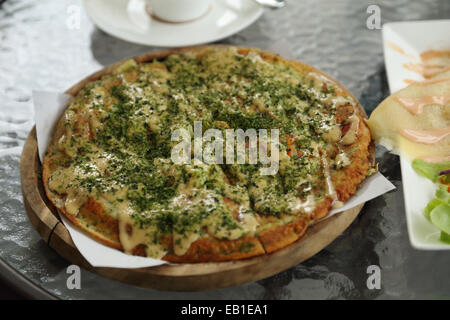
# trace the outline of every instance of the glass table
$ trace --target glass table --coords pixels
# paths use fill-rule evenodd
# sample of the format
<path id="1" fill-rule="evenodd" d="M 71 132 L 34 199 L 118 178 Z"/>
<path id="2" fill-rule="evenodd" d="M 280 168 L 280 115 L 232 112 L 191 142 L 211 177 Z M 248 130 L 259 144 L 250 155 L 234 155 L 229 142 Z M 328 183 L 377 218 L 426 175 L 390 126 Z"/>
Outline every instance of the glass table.
<path id="1" fill-rule="evenodd" d="M 273 299 L 347 299 L 450 298 L 450 251 L 417 251 L 410 246 L 406 229 L 399 162 L 397 157 L 378 149 L 377 155 L 380 171 L 398 188 L 367 203 L 358 217 L 348 229 L 329 246 L 307 261 L 270 278 L 236 287 L 204 292 L 164 292 L 134 287 L 100 277 L 85 270 L 81 272 L 81 290 L 69 290 L 67 284 L 69 263 L 48 247 L 33 228 L 24 210 L 20 183 L 19 160 L 23 144 L 33 124 L 32 90 L 63 91 L 89 74 L 115 61 L 159 48 L 139 46 L 116 39 L 97 29 L 85 14 L 80 0 L 8 0 L 0 5 L 0 277 L 28 297 L 70 299 Z M 290 0 L 286 9 L 274 11 L 267 10 L 258 21 L 243 31 L 220 42 L 268 49 L 278 40 L 287 43 L 296 59 L 310 64 L 338 79 L 358 98 L 369 113 L 388 93 L 382 50 L 381 29 L 367 29 L 368 5 L 377 4 L 381 10 L 382 23 L 391 21 L 450 18 L 450 0 L 387 0 L 383 1 L 323 0 Z M 81 8 L 81 29 L 69 29 L 66 24 L 70 4 Z M 379 266 L 381 274 L 381 288 L 368 289 L 368 266 Z"/>

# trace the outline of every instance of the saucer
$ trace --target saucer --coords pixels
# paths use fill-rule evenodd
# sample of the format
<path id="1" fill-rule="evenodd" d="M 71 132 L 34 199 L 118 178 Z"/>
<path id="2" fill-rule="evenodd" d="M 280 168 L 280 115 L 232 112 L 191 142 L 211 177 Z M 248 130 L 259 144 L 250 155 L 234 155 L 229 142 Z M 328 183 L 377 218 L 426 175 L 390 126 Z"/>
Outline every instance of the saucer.
<path id="1" fill-rule="evenodd" d="M 84 6 L 90 18 L 100 29 L 109 34 L 123 40 L 143 45 L 163 47 L 178 47 L 194 45 L 217 41 L 227 37 L 244 29 L 257 20 L 263 14 L 263 8 L 252 0 L 213 0 L 208 11 L 201 17 L 192 21 L 181 23 L 175 23 L 165 22 L 149 14 L 147 2 L 143 0 L 84 0 Z"/>

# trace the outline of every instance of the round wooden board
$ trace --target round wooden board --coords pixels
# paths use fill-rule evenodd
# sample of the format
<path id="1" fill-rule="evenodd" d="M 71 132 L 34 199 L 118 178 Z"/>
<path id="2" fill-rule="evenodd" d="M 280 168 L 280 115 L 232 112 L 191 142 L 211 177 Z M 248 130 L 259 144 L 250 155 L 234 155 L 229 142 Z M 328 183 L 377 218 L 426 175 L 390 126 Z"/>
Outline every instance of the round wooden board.
<path id="1" fill-rule="evenodd" d="M 303 237 L 294 243 L 276 252 L 252 258 L 237 261 L 189 264 L 174 264 L 147 268 L 131 269 L 93 267 L 87 262 L 76 248 L 68 231 L 60 220 L 56 209 L 46 197 L 41 180 L 41 165 L 39 160 L 35 127 L 26 140 L 21 158 L 20 168 L 21 172 L 21 182 L 25 208 L 31 222 L 46 243 L 67 260 L 99 275 L 126 283 L 143 287 L 162 290 L 183 291 L 209 290 L 243 284 L 265 278 L 287 269 L 309 258 L 319 252 L 335 239 L 354 221 L 364 204 L 338 214 L 309 227 Z M 88 77 L 65 92 L 74 96 L 89 82 L 94 81 L 111 72 L 121 61 Z M 147 54 L 134 58 L 138 63 L 166 57 L 170 54 L 185 51 L 191 48 L 183 48 Z"/>

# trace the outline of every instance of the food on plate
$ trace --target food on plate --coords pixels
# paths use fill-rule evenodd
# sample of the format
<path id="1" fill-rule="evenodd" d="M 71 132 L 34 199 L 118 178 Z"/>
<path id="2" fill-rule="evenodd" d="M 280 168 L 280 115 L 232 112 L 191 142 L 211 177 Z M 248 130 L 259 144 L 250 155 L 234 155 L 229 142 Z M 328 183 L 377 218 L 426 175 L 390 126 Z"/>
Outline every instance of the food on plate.
<path id="1" fill-rule="evenodd" d="M 401 153 L 411 158 L 434 159 L 434 161 L 444 161 L 446 157 L 450 156 L 450 79 L 444 78 L 437 78 L 413 84 L 393 94 L 384 100 L 372 113 L 368 122 L 372 135 L 376 142 L 381 144 L 396 153 Z"/>
<path id="2" fill-rule="evenodd" d="M 440 238 L 443 242 L 450 243 L 450 195 L 449 191 L 450 147 L 450 51 L 431 51 L 421 53 L 421 64 L 415 64 L 411 63 L 404 66 L 419 73 L 427 80 L 418 82 L 413 80 L 409 86 L 393 94 L 383 101 L 373 112 L 367 122 L 370 128 L 374 140 L 394 152 L 412 159 L 412 167 L 419 174 L 439 184 L 434 197 L 424 209 L 424 216 L 442 232 Z"/>
<path id="3" fill-rule="evenodd" d="M 129 60 L 118 66 L 113 72 L 87 84 L 71 101 L 57 125 L 43 162 L 43 183 L 48 199 L 71 221 L 101 242 L 130 254 L 162 259 L 179 263 L 235 260 L 274 252 L 298 240 L 311 224 L 326 216 L 332 207 L 341 205 L 353 195 L 360 184 L 373 169 L 373 147 L 369 130 L 364 121 L 364 112 L 356 99 L 337 82 L 314 68 L 297 62 L 292 62 L 260 50 L 222 46 L 213 46 L 178 50 L 167 56 L 144 62 Z M 171 151 L 178 142 L 171 140 L 171 133 L 180 128 L 192 132 L 195 121 L 202 121 L 202 129 L 279 129 L 279 170 L 273 175 L 261 175 L 259 170 L 265 164 L 207 164 L 199 160 L 184 164 L 175 164 L 171 159 Z"/>
<path id="4" fill-rule="evenodd" d="M 433 163 L 435 162 L 427 162 L 416 158 L 412 163 L 414 170 L 421 175 L 425 176 L 432 181 L 438 183 L 438 188 L 435 193 L 435 198 L 430 201 L 424 210 L 425 217 L 438 228 L 441 232 L 440 238 L 442 242 L 450 244 L 450 160 L 443 162 Z"/>

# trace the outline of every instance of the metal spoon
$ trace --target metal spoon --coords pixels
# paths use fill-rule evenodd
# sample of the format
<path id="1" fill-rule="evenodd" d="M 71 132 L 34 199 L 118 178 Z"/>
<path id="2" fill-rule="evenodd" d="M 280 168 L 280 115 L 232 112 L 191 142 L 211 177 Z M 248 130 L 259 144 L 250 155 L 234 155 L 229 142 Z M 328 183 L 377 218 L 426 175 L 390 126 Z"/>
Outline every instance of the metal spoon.
<path id="1" fill-rule="evenodd" d="M 286 5 L 286 1 L 284 0 L 255 0 L 257 3 L 263 6 L 268 7 L 274 9 L 276 9 L 284 7 Z"/>

